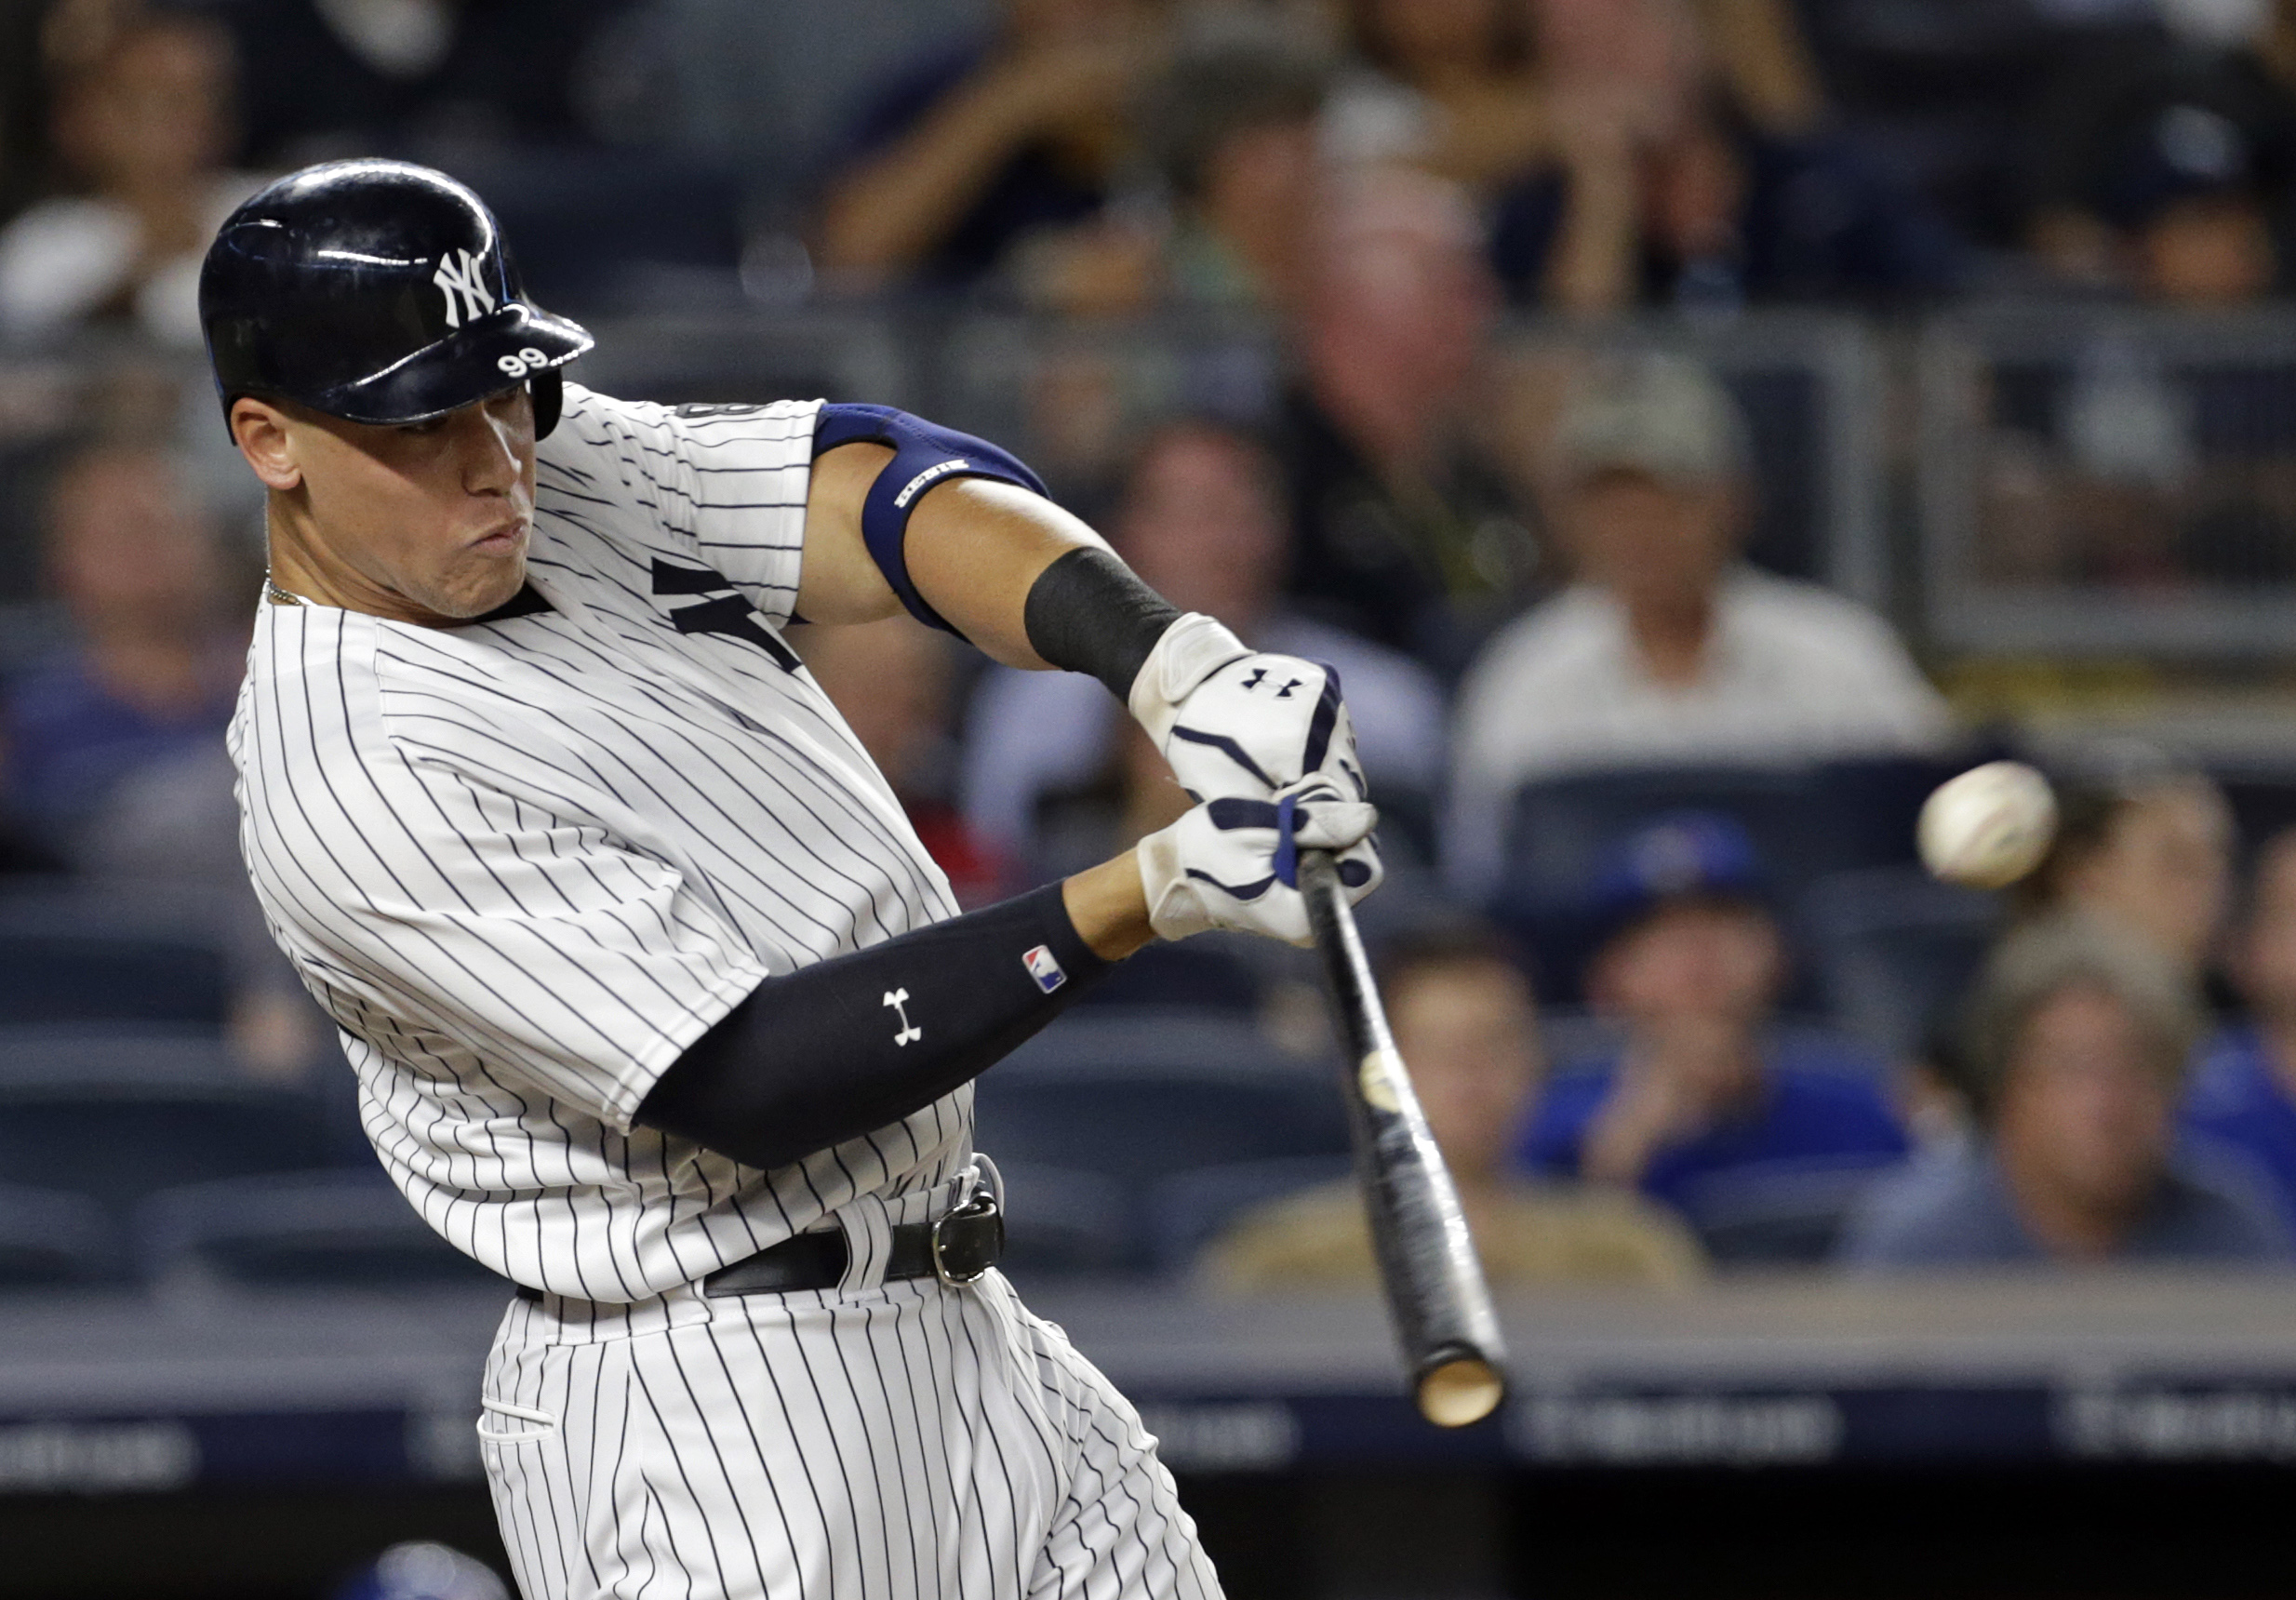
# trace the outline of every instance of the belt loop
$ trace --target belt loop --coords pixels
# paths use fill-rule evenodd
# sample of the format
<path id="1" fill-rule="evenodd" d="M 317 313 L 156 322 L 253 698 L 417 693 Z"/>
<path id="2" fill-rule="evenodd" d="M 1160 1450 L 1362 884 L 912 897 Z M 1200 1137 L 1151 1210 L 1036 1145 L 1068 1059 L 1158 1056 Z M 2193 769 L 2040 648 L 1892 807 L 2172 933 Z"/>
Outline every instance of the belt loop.
<path id="1" fill-rule="evenodd" d="M 833 1214 L 848 1243 L 847 1271 L 836 1287 L 842 1291 L 874 1289 L 882 1286 L 891 1247 L 891 1220 L 884 1201 L 874 1195 L 858 1196 Z"/>

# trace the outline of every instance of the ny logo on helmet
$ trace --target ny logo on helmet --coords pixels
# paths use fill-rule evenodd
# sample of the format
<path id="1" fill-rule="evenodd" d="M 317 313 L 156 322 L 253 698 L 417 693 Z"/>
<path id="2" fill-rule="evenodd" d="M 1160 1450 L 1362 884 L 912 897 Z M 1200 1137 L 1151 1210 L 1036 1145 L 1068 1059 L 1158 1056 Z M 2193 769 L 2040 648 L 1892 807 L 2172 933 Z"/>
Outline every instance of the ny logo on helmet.
<path id="1" fill-rule="evenodd" d="M 466 249 L 458 249 L 443 256 L 433 280 L 444 293 L 446 316 L 449 327 L 460 327 L 466 317 L 474 320 L 484 313 L 494 311 L 497 301 L 483 281 L 483 261 Z"/>

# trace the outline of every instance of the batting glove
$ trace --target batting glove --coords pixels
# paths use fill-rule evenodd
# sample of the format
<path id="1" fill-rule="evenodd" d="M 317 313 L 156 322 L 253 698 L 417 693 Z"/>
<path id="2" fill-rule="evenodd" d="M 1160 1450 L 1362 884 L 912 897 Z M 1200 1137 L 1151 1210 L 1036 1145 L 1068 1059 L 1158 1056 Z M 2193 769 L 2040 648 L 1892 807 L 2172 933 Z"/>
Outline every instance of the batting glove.
<path id="1" fill-rule="evenodd" d="M 1303 946 L 1314 943 L 1297 870 L 1301 849 L 1328 849 L 1338 853 L 1339 876 L 1353 904 L 1379 885 L 1384 872 L 1370 833 L 1378 820 L 1375 807 L 1339 792 L 1321 775 L 1312 775 L 1280 791 L 1272 801 L 1228 796 L 1199 804 L 1169 827 L 1142 840 L 1136 850 L 1155 932 L 1171 940 L 1219 927 L 1249 932 Z"/>
<path id="2" fill-rule="evenodd" d="M 1340 795 L 1358 801 L 1368 799 L 1351 722 L 1336 673 L 1325 666 L 1295 657 L 1249 651 L 1225 626 L 1206 615 L 1191 613 L 1173 622 L 1160 638 L 1132 685 L 1128 706 L 1166 758 L 1181 786 L 1198 802 L 1231 797 L 1270 802 L 1280 790 L 1313 773 L 1323 776 Z"/>

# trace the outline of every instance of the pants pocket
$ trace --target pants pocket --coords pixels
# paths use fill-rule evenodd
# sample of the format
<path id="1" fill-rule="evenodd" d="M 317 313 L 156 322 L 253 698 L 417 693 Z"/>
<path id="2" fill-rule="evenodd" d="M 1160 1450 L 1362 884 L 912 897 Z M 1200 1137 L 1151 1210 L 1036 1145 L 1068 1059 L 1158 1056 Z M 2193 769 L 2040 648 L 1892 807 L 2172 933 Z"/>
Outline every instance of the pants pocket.
<path id="1" fill-rule="evenodd" d="M 498 1444 L 513 1444 L 541 1441 L 555 1437 L 560 1421 L 554 1413 L 481 1395 L 482 1415 L 475 1426 L 481 1441 Z"/>

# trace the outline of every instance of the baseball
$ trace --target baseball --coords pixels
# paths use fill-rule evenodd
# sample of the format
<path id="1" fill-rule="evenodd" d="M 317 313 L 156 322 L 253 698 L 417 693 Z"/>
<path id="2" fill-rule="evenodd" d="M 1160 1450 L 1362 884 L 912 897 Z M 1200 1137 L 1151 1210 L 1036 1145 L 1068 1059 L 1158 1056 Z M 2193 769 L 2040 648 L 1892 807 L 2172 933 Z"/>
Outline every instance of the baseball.
<path id="1" fill-rule="evenodd" d="M 2056 802 L 2046 779 L 2032 767 L 2015 761 L 1996 761 L 1968 770 L 1940 786 L 1927 799 L 1918 819 L 1917 842 L 1921 859 L 1931 874 L 1944 881 L 1978 888 L 1999 888 L 2015 882 L 2038 865 L 2053 839 L 2057 819 Z"/>

